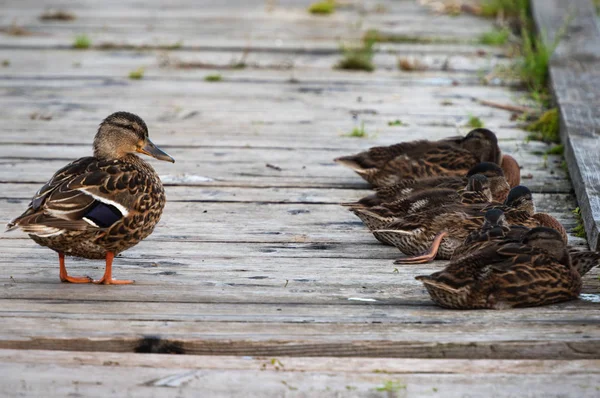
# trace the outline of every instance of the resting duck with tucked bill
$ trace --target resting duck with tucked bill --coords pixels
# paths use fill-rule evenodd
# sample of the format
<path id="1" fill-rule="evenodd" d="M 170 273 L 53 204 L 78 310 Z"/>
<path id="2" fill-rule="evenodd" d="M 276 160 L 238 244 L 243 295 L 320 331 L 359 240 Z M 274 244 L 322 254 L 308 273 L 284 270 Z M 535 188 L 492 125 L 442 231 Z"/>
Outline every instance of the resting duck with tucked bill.
<path id="1" fill-rule="evenodd" d="M 338 163 L 351 168 L 364 179 L 375 187 L 394 185 L 405 179 L 416 179 L 439 176 L 464 176 L 470 168 L 482 162 L 492 162 L 501 166 L 505 176 L 512 188 L 520 183 L 520 171 L 518 163 L 509 155 L 503 154 L 499 148 L 496 135 L 490 130 L 480 128 L 471 131 L 464 137 L 452 137 L 437 141 L 428 141 L 424 140 L 405 142 L 385 147 L 374 147 L 355 155 L 345 156 L 333 159 Z"/>

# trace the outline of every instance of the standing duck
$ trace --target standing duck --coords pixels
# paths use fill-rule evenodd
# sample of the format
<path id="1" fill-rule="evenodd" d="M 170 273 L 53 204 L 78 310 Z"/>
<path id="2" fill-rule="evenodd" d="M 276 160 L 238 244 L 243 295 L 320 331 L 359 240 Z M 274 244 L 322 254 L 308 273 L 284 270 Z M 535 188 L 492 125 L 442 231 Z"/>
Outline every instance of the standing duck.
<path id="1" fill-rule="evenodd" d="M 465 137 L 453 137 L 438 141 L 429 141 L 423 140 L 401 143 L 385 147 L 374 147 L 364 152 L 354 155 L 335 158 L 336 162 L 349 167 L 375 187 L 394 185 L 404 179 L 415 179 L 438 176 L 463 176 L 474 166 L 481 162 L 493 162 L 501 166 L 511 187 L 518 185 L 520 181 L 520 170 L 516 161 L 508 155 L 503 156 L 499 148 L 496 135 L 490 130 L 481 128 L 470 131 Z"/>
<path id="2" fill-rule="evenodd" d="M 444 270 L 425 276 L 417 276 L 416 279 L 424 283 L 433 301 L 444 308 L 461 309 L 499 309 L 545 305 L 578 298 L 582 286 L 581 277 L 573 265 L 560 232 L 550 228 L 536 227 L 525 233 L 520 242 L 509 241 L 500 241 L 450 263 Z"/>
<path id="3" fill-rule="evenodd" d="M 375 188 L 375 193 L 365 197 L 356 202 L 344 203 L 341 205 L 353 207 L 371 207 L 403 199 L 410 195 L 436 188 L 441 189 L 452 189 L 457 191 L 465 188 L 470 177 L 476 174 L 480 174 L 488 178 L 494 202 L 504 202 L 511 188 L 506 180 L 502 168 L 496 164 L 491 162 L 483 162 L 471 168 L 465 177 L 451 176 L 443 176 L 423 178 L 418 180 L 410 179 L 405 179 L 396 184 L 390 186 Z"/>
<path id="4" fill-rule="evenodd" d="M 83 157 L 63 167 L 35 194 L 26 211 L 8 224 L 7 231 L 18 228 L 27 233 L 36 242 L 57 252 L 59 256 L 61 282 L 111 284 L 128 284 L 134 282 L 129 280 L 116 280 L 112 278 L 112 261 L 117 254 L 135 245 L 151 234 L 161 216 L 166 200 L 162 183 L 153 168 L 135 154 L 140 153 L 174 163 L 174 159 L 157 147 L 150 141 L 146 124 L 139 116 L 125 112 L 116 112 L 105 119 L 100 125 L 93 144 L 93 157 Z M 99 280 L 83 277 L 68 276 L 65 266 L 64 255 L 95 259 L 106 259 L 105 275 Z"/>

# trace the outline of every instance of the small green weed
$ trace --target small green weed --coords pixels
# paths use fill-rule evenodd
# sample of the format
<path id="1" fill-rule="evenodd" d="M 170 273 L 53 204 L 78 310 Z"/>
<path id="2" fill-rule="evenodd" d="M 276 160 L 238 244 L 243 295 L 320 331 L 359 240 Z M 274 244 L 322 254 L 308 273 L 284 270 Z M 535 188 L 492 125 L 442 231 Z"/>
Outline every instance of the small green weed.
<path id="1" fill-rule="evenodd" d="M 222 81 L 222 76 L 219 74 L 211 74 L 204 77 L 204 80 L 208 82 L 218 82 Z"/>
<path id="2" fill-rule="evenodd" d="M 363 36 L 363 42 L 388 43 L 398 43 L 421 44 L 456 44 L 464 42 L 459 39 L 438 37 L 428 37 L 416 35 L 397 34 L 385 33 L 379 31 L 375 29 L 369 29 Z"/>
<path id="3" fill-rule="evenodd" d="M 388 122 L 388 126 L 401 126 L 405 125 L 401 120 L 397 119 L 396 120 L 390 121 Z"/>
<path id="4" fill-rule="evenodd" d="M 558 110 L 553 108 L 544 113 L 535 121 L 524 128 L 531 133 L 528 136 L 528 140 L 542 141 L 548 143 L 560 143 Z"/>
<path id="5" fill-rule="evenodd" d="M 564 146 L 563 144 L 559 144 L 557 145 L 556 145 L 546 151 L 545 154 L 550 155 L 563 155 L 564 151 Z"/>
<path id="6" fill-rule="evenodd" d="M 483 122 L 480 118 L 470 115 L 466 125 L 467 127 L 476 128 L 482 128 L 484 127 L 484 123 Z"/>
<path id="7" fill-rule="evenodd" d="M 76 36 L 73 44 L 73 48 L 78 49 L 88 49 L 91 45 L 92 44 L 91 40 L 87 35 L 83 34 Z"/>
<path id="8" fill-rule="evenodd" d="M 343 58 L 334 66 L 335 69 L 352 70 L 359 70 L 371 72 L 375 69 L 373 62 L 374 51 L 373 49 L 374 41 L 365 41 L 362 46 L 348 47 L 342 46 L 341 50 L 343 54 Z"/>
<path id="9" fill-rule="evenodd" d="M 332 14 L 335 10 L 336 5 L 334 0 L 324 0 L 313 3 L 309 6 L 308 11 L 312 14 L 323 15 L 327 15 Z"/>
<path id="10" fill-rule="evenodd" d="M 575 236 L 582 238 L 586 238 L 586 234 L 583 222 L 583 218 L 581 214 L 581 210 L 580 207 L 575 208 L 572 212 L 575 216 L 577 224 L 576 225 L 571 231 Z"/>
<path id="11" fill-rule="evenodd" d="M 354 127 L 352 131 L 349 133 L 344 136 L 350 137 L 359 138 L 364 138 L 368 136 L 368 135 L 364 127 L 364 122 L 361 122 L 361 123 L 360 127 Z"/>
<path id="12" fill-rule="evenodd" d="M 141 67 L 129 72 L 129 78 L 135 80 L 139 80 L 143 78 L 144 74 L 145 71 L 143 67 Z"/>
<path id="13" fill-rule="evenodd" d="M 7 67 L 10 66 L 11 63 L 10 60 L 6 59 L 2 61 L 2 65 L 3 67 Z"/>
<path id="14" fill-rule="evenodd" d="M 389 393 L 397 392 L 401 390 L 405 390 L 407 388 L 406 384 L 396 381 L 387 381 L 380 387 L 376 387 L 375 391 L 382 392 L 391 392 Z"/>
<path id="15" fill-rule="evenodd" d="M 506 28 L 500 29 L 495 29 L 488 32 L 482 34 L 479 38 L 479 42 L 480 44 L 496 46 L 501 46 L 507 43 L 510 35 L 510 31 Z"/>
<path id="16" fill-rule="evenodd" d="M 529 9 L 529 0 L 484 0 L 481 4 L 481 15 L 487 17 L 494 18 L 501 14 L 507 17 L 516 17 L 520 16 L 523 11 L 527 12 Z"/>

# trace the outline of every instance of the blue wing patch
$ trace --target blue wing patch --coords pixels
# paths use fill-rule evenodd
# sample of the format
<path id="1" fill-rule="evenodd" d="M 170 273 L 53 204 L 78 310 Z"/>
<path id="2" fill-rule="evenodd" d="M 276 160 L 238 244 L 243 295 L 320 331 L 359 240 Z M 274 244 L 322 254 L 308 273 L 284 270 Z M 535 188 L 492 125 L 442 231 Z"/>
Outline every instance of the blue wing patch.
<path id="1" fill-rule="evenodd" d="M 104 228 L 109 227 L 117 221 L 121 219 L 123 215 L 115 206 L 101 202 L 96 200 L 89 211 L 83 217 L 91 221 L 100 228 Z"/>

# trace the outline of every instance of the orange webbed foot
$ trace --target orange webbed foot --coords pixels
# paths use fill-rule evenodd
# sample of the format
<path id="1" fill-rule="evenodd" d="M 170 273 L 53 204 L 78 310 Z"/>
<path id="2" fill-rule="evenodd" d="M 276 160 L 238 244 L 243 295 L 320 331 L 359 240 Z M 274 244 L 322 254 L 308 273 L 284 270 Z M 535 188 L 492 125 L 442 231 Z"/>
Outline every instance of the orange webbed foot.
<path id="1" fill-rule="evenodd" d="M 92 283 L 93 279 L 92 278 L 88 276 L 80 277 L 75 276 L 61 275 L 60 278 L 61 282 L 70 283 L 75 283 L 79 284 L 86 283 Z"/>
<path id="2" fill-rule="evenodd" d="M 435 236 L 430 249 L 425 253 L 419 256 L 407 257 L 398 259 L 394 261 L 394 264 L 416 264 L 427 263 L 433 261 L 436 257 L 438 251 L 443 239 L 447 234 L 447 232 L 441 232 Z"/>
<path id="3" fill-rule="evenodd" d="M 93 283 L 95 284 L 112 285 L 110 284 L 116 285 L 120 285 L 133 284 L 135 280 L 121 280 L 103 277 L 104 278 L 102 278 L 98 280 L 93 280 Z"/>

